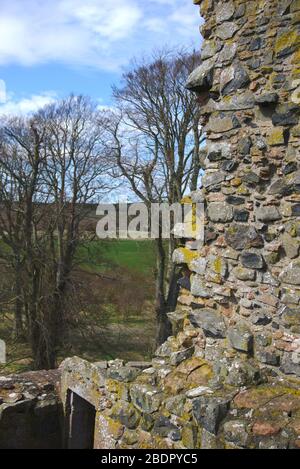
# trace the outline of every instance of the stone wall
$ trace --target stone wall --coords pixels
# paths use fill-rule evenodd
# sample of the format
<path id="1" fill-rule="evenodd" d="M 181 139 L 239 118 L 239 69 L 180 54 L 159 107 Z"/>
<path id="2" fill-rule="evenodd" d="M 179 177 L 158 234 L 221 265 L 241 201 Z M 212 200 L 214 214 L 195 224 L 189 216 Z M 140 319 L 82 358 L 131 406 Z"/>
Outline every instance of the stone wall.
<path id="1" fill-rule="evenodd" d="M 191 277 L 183 281 L 176 312 L 169 314 L 174 334 L 157 351 L 151 365 L 137 367 L 117 361 L 101 365 L 101 369 L 78 359 L 69 360 L 62 366 L 64 403 L 69 389 L 81 393 L 96 406 L 95 448 L 300 448 L 300 271 L 299 247 L 300 231 L 300 160 L 299 156 L 300 50 L 300 0 L 238 0 L 232 1 L 194 0 L 200 7 L 205 20 L 203 28 L 202 64 L 191 76 L 187 86 L 197 94 L 208 141 L 201 158 L 206 164 L 201 190 L 191 194 L 190 202 L 205 203 L 205 243 L 201 250 L 193 240 L 189 240 L 174 253 L 174 261 L 189 267 Z"/>
<path id="2" fill-rule="evenodd" d="M 199 257 L 188 263 L 191 271 L 191 292 L 182 296 L 183 303 L 192 306 L 191 320 L 203 328 L 206 344 L 204 348 L 206 357 L 215 360 L 251 357 L 274 372 L 300 376 L 300 261 L 299 257 L 300 215 L 300 53 L 300 0 L 236 1 L 193 1 L 199 5 L 206 22 L 201 31 L 205 39 L 202 48 L 203 63 L 190 77 L 188 87 L 199 94 L 203 124 L 207 134 L 207 146 L 204 151 L 205 171 L 202 190 L 193 195 L 197 200 L 201 195 L 206 205 L 206 243 Z M 187 261 L 192 254 L 187 250 Z"/>
<path id="3" fill-rule="evenodd" d="M 59 395 L 58 385 L 60 380 L 60 375 L 58 370 L 52 371 L 43 371 L 23 373 L 18 375 L 11 375 L 7 377 L 0 376 L 0 449 L 57 449 L 62 447 L 63 410 Z"/>

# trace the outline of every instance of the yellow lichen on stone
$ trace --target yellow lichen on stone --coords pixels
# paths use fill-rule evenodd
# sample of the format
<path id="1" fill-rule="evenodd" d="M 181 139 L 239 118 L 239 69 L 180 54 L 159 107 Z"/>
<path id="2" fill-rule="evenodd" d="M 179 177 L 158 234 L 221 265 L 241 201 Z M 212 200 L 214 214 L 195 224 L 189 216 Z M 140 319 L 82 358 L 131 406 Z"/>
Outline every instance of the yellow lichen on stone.
<path id="1" fill-rule="evenodd" d="M 185 447 L 189 449 L 194 449 L 196 445 L 197 439 L 197 427 L 194 426 L 196 425 L 191 424 L 187 424 L 183 427 L 182 432 L 182 442 Z"/>
<path id="2" fill-rule="evenodd" d="M 295 79 L 300 79 L 300 67 L 293 69 L 291 77 L 292 79 L 297 80 Z"/>
<path id="3" fill-rule="evenodd" d="M 269 74 L 273 73 L 273 67 L 271 66 L 265 66 L 261 68 L 261 73 L 265 75 L 269 75 Z"/>
<path id="4" fill-rule="evenodd" d="M 117 440 L 117 439 L 121 438 L 122 435 L 124 430 L 124 426 L 119 422 L 117 420 L 113 420 L 113 419 L 107 416 L 105 417 L 107 424 L 107 428 L 109 433 L 113 438 Z"/>
<path id="5" fill-rule="evenodd" d="M 188 318 L 185 318 L 183 322 L 183 328 L 185 328 L 189 326 L 190 324 L 190 322 Z"/>
<path id="6" fill-rule="evenodd" d="M 201 15 L 205 16 L 205 14 L 209 12 L 212 8 L 212 0 L 206 0 L 200 1 L 202 0 L 197 0 L 193 2 L 200 5 Z"/>
<path id="7" fill-rule="evenodd" d="M 195 259 L 198 258 L 199 254 L 197 251 L 193 251 L 187 248 L 183 247 L 176 249 L 175 254 L 175 259 L 177 262 L 178 263 L 182 263 L 187 264 L 191 262 Z"/>
<path id="8" fill-rule="evenodd" d="M 130 447 L 132 445 L 138 442 L 138 436 L 136 431 L 128 430 L 130 429 L 125 429 L 122 439 L 122 441 L 121 445 L 124 444 Z"/>
<path id="9" fill-rule="evenodd" d="M 210 380 L 213 376 L 213 372 L 211 366 L 207 364 L 204 364 L 204 365 L 196 369 L 189 375 L 187 379 L 187 383 L 188 389 L 192 389 L 200 385 L 207 385 Z"/>
<path id="10" fill-rule="evenodd" d="M 213 267 L 214 271 L 218 274 L 221 274 L 222 265 L 222 261 L 221 257 L 217 257 L 214 261 L 213 263 Z"/>
<path id="11" fill-rule="evenodd" d="M 164 438 L 158 436 L 154 436 L 156 437 L 153 437 L 153 444 L 154 444 L 153 448 L 158 449 L 172 449 L 174 444 Z"/>
<path id="12" fill-rule="evenodd" d="M 300 42 L 300 37 L 299 33 L 295 30 L 291 30 L 293 31 L 288 31 L 280 35 L 277 39 L 275 45 L 275 51 L 278 55 L 279 54 L 286 50 L 295 46 L 299 46 Z"/>
<path id="13" fill-rule="evenodd" d="M 109 392 L 116 394 L 119 399 L 123 399 L 127 397 L 128 391 L 126 384 L 110 379 L 109 378 L 106 382 L 106 388 L 107 388 Z"/>
<path id="14" fill-rule="evenodd" d="M 207 276 L 207 280 L 209 281 L 217 284 L 220 285 L 223 283 L 222 278 L 220 274 L 216 274 L 210 273 Z"/>
<path id="15" fill-rule="evenodd" d="M 234 226 L 230 226 L 227 230 L 227 233 L 231 235 L 235 235 L 237 232 L 237 227 L 233 225 Z"/>
<path id="16" fill-rule="evenodd" d="M 238 193 L 236 194 L 243 195 L 249 195 L 249 191 L 248 188 L 247 188 L 243 185 L 242 185 L 238 187 L 236 192 Z"/>
<path id="17" fill-rule="evenodd" d="M 237 177 L 238 178 L 234 178 L 231 180 L 231 184 L 233 187 L 237 187 L 241 185 L 242 184 L 242 180 L 241 179 Z"/>
<path id="18" fill-rule="evenodd" d="M 299 65 L 300 61 L 300 49 L 296 51 L 293 55 L 291 63 L 294 64 Z"/>
<path id="19" fill-rule="evenodd" d="M 183 373 L 189 374 L 196 369 L 201 367 L 205 365 L 209 365 L 207 361 L 205 359 L 198 357 L 192 357 L 188 359 L 187 359 L 180 364 L 177 368 L 177 371 Z"/>
<path id="20" fill-rule="evenodd" d="M 193 204 L 192 211 L 192 232 L 194 237 L 198 236 L 197 235 L 197 231 L 198 227 L 197 225 L 199 224 L 199 219 L 197 215 L 197 208 L 196 204 Z"/>
<path id="21" fill-rule="evenodd" d="M 275 128 L 271 131 L 269 135 L 268 134 L 267 143 L 271 146 L 275 146 L 284 144 L 284 129 L 281 127 L 277 128 Z"/>
<path id="22" fill-rule="evenodd" d="M 290 8 L 291 13 L 293 13 L 300 10 L 300 0 L 293 0 L 293 1 Z"/>

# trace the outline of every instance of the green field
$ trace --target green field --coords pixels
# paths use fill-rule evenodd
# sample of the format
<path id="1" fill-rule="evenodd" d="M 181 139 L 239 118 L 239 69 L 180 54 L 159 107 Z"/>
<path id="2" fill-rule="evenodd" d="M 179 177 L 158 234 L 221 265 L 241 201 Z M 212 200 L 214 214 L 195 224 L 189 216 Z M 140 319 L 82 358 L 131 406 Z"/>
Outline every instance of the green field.
<path id="1" fill-rule="evenodd" d="M 119 267 L 146 274 L 151 274 L 155 267 L 155 246 L 153 241 L 147 240 L 136 241 L 134 240 L 119 240 L 108 240 L 102 241 L 98 240 L 87 243 L 79 248 L 77 258 L 78 263 L 84 268 L 89 271 L 94 270 L 98 272 L 101 272 L 109 270 L 113 267 Z"/>
<path id="2" fill-rule="evenodd" d="M 155 331 L 155 317 L 153 305 L 154 291 L 155 247 L 152 241 L 116 240 L 95 240 L 80 246 L 76 258 L 75 275 L 83 285 L 83 290 L 86 297 L 87 307 L 78 315 L 76 327 L 70 331 L 70 342 L 60 352 L 59 362 L 68 356 L 77 355 L 92 361 L 119 358 L 126 360 L 138 360 L 149 359 L 153 352 Z M 13 315 L 8 312 L 0 312 L 0 337 L 6 341 L 7 347 L 7 358 L 8 364 L 4 367 L 0 367 L 0 374 L 25 371 L 31 369 L 31 362 L 30 349 L 26 342 L 16 342 L 12 339 L 13 325 Z"/>

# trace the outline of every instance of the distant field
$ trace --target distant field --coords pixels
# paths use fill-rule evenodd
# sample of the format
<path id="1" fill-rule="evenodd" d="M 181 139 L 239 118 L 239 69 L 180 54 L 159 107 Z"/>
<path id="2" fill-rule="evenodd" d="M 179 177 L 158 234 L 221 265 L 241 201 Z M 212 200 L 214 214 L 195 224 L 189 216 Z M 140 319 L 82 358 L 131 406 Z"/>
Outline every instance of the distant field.
<path id="1" fill-rule="evenodd" d="M 152 240 L 143 240 L 139 241 L 131 240 L 115 240 L 98 240 L 87 243 L 85 246 L 81 246 L 78 251 L 78 261 L 81 266 L 86 269 L 101 272 L 109 270 L 114 266 L 124 267 L 132 271 L 135 271 L 146 274 L 151 274 L 155 267 L 155 247 Z"/>
<path id="2" fill-rule="evenodd" d="M 87 243 L 78 249 L 76 274 L 84 283 L 89 305 L 89 312 L 83 311 L 78 320 L 80 326 L 71 333 L 71 344 L 65 349 L 61 350 L 60 361 L 68 356 L 77 355 L 92 361 L 119 358 L 126 360 L 138 360 L 149 359 L 153 353 L 155 330 L 155 317 L 153 305 L 154 289 L 155 247 L 152 240 L 97 240 Z M 13 316 L 9 313 L 0 312 L 0 337 L 7 342 L 7 360 L 9 364 L 4 368 L 0 367 L 0 375 L 9 373 L 26 371 L 31 369 L 31 363 L 30 350 L 27 344 L 12 341 Z"/>

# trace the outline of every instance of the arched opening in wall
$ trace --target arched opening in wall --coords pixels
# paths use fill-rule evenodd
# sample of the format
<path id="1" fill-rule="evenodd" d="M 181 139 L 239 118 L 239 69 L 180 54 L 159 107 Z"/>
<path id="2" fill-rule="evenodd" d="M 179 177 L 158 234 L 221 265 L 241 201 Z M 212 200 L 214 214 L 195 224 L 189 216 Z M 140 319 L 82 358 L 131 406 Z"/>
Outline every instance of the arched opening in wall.
<path id="1" fill-rule="evenodd" d="M 68 389 L 67 399 L 66 418 L 66 436 L 65 447 L 68 449 L 93 449 L 94 445 L 94 434 L 96 411 L 94 406 L 74 392 Z"/>

